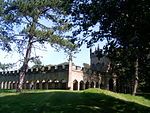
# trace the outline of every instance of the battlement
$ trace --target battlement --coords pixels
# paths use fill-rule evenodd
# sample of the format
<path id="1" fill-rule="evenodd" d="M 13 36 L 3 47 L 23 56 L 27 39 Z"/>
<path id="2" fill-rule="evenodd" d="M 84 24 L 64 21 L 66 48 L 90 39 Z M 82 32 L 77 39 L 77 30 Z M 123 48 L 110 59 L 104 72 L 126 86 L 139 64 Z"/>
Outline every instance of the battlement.
<path id="1" fill-rule="evenodd" d="M 69 64 L 67 65 L 61 65 L 49 66 L 45 66 L 38 68 L 32 68 L 28 69 L 27 73 L 34 73 L 47 72 L 56 72 L 60 71 L 69 70 Z M 13 71 L 4 71 L 0 72 L 0 76 L 5 76 L 10 75 L 8 76 L 13 75 L 18 75 L 20 71 L 21 70 L 15 70 Z"/>
<path id="2" fill-rule="evenodd" d="M 79 66 L 72 66 L 72 69 L 75 70 L 82 71 L 82 68 Z"/>

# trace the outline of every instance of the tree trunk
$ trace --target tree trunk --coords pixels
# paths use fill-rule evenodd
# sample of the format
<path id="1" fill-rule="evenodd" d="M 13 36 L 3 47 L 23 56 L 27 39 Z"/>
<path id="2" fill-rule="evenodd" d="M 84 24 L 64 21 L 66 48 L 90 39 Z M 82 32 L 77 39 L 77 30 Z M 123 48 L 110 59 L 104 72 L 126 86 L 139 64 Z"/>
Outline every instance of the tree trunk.
<path id="1" fill-rule="evenodd" d="M 132 95 L 135 95 L 137 91 L 138 85 L 138 64 L 139 66 L 138 62 L 138 58 L 136 58 L 135 64 L 135 68 L 134 81 L 134 85 Z"/>
<path id="2" fill-rule="evenodd" d="M 30 58 L 32 46 L 32 41 L 31 43 L 32 39 L 32 36 L 29 36 L 29 39 L 26 52 L 25 55 L 23 65 L 21 68 L 19 75 L 19 82 L 18 86 L 16 90 L 17 92 L 21 92 L 23 88 L 23 84 L 26 73 L 28 69 L 28 63 Z"/>

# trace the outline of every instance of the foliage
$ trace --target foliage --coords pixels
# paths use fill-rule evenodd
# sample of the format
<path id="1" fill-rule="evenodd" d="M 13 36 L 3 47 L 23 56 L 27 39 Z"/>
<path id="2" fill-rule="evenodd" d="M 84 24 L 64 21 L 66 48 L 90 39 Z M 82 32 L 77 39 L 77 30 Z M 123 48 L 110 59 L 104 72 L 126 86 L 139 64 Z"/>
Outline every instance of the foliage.
<path id="1" fill-rule="evenodd" d="M 14 64 L 10 63 L 7 64 L 3 63 L 5 64 L 0 63 L 0 69 L 4 71 L 9 71 L 7 70 L 11 68 L 15 65 Z"/>
<path id="2" fill-rule="evenodd" d="M 73 17 L 73 21 L 75 26 L 79 26 L 77 27 L 80 28 L 75 31 L 74 32 L 75 37 L 76 36 L 81 33 L 85 36 L 81 41 L 86 41 L 89 47 L 100 40 L 102 42 L 105 38 L 106 39 L 108 43 L 107 44 L 104 48 L 109 56 L 113 61 L 114 65 L 118 65 L 118 61 L 120 66 L 126 73 L 127 73 L 133 76 L 137 75 L 138 72 L 141 81 L 141 77 L 145 83 L 145 87 L 147 83 L 148 84 L 149 84 L 146 79 L 150 78 L 149 73 L 149 69 L 150 61 L 148 55 L 149 57 L 150 51 L 150 36 L 149 32 L 150 24 L 149 19 L 150 21 L 150 1 L 148 0 L 131 0 L 133 1 L 125 0 L 89 0 L 91 1 L 85 0 L 75 0 L 71 12 L 71 13 Z M 135 66 L 135 62 L 137 61 L 138 58 L 138 66 Z M 116 56 L 114 56 L 118 54 L 120 55 Z M 135 71 L 132 73 L 133 69 Z"/>
<path id="3" fill-rule="evenodd" d="M 3 8 L 4 8 L 4 4 L 2 0 L 0 0 L 0 49 L 7 51 L 11 51 L 11 47 L 10 43 L 11 41 L 9 37 L 7 36 L 10 32 L 11 30 L 9 25 L 2 23 L 4 22 L 3 18 L 1 18 L 2 15 L 4 11 Z M 5 31 L 6 29 L 7 31 L 8 32 Z"/>
<path id="4" fill-rule="evenodd" d="M 70 29 L 70 25 L 68 21 L 67 23 L 66 17 L 67 19 L 67 9 L 71 1 L 59 0 L 54 0 L 50 1 L 46 0 L 11 0 L 7 1 L 3 1 L 3 5 L 4 10 L 3 10 L 0 18 L 1 18 L 2 25 L 9 26 L 10 26 L 11 32 L 10 32 L 6 29 L 3 30 L 6 32 L 6 36 L 10 38 L 10 41 L 14 42 L 15 45 L 16 43 L 17 51 L 24 57 L 23 60 L 22 67 L 21 67 L 19 83 L 18 88 L 20 91 L 22 88 L 22 86 L 25 75 L 28 69 L 28 62 L 32 60 L 32 62 L 34 57 L 33 54 L 33 49 L 39 49 L 43 48 L 39 45 L 43 45 L 46 43 L 50 44 L 51 46 L 56 48 L 57 49 L 63 48 L 66 52 L 71 53 L 76 50 L 76 45 L 70 42 L 70 40 L 66 38 L 65 33 Z"/>
<path id="5" fill-rule="evenodd" d="M 96 113 L 110 113 L 108 112 L 117 113 L 128 113 L 137 112 L 137 111 L 141 113 L 149 112 L 150 110 L 150 101 L 147 99 L 142 98 L 144 97 L 134 97 L 130 95 L 120 94 L 113 93 L 108 91 L 97 89 L 88 89 L 90 90 L 80 91 L 80 92 L 55 90 L 46 90 L 24 91 L 20 94 L 11 92 L 9 93 L 0 93 L 0 112 L 3 113 L 13 113 L 11 112 L 20 113 L 28 113 L 26 112 L 35 113 L 48 113 L 52 112 L 58 113 L 62 112 L 67 113 L 69 112 L 74 113 Z"/>

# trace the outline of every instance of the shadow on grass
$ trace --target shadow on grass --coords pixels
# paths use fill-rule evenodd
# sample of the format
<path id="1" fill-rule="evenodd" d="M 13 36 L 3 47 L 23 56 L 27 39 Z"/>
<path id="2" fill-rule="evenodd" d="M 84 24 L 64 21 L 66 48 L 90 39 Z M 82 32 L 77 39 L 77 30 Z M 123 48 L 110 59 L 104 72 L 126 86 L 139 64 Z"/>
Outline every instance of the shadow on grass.
<path id="1" fill-rule="evenodd" d="M 0 97 L 0 113 L 134 113 L 150 113 L 150 108 L 145 106 L 140 105 L 136 103 L 129 102 L 117 99 L 107 95 L 94 93 L 84 92 L 75 92 L 55 91 L 51 91 L 53 92 L 33 93 L 24 93 L 17 95 Z"/>
<path id="2" fill-rule="evenodd" d="M 137 94 L 137 96 L 141 96 L 145 98 L 145 99 L 149 99 L 150 101 L 150 93 L 140 93 L 142 94 Z"/>
<path id="3" fill-rule="evenodd" d="M 4 89 L 0 89 L 0 93 L 15 93 L 17 91 L 15 89 L 13 90 Z"/>

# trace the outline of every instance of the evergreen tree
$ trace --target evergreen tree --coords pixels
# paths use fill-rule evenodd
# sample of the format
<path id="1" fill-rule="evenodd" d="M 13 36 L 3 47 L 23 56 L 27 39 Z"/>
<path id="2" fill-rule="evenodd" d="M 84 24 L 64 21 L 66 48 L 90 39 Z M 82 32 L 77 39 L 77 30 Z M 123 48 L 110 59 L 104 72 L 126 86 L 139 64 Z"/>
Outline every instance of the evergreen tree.
<path id="1" fill-rule="evenodd" d="M 24 80 L 26 73 L 28 70 L 28 62 L 33 59 L 31 56 L 32 48 L 34 48 L 34 45 L 38 43 L 42 45 L 46 44 L 44 43 L 49 43 L 53 47 L 58 48 L 56 49 L 64 48 L 66 52 L 67 51 L 68 51 L 72 52 L 75 48 L 76 46 L 69 41 L 63 34 L 69 30 L 70 26 L 70 24 L 66 21 L 67 15 L 67 10 L 70 3 L 70 1 L 60 0 L 11 0 L 7 1 L 3 1 L 3 6 L 4 10 L 0 16 L 1 21 L 2 25 L 6 25 L 10 27 L 10 32 L 9 29 L 3 29 L 6 34 L 7 38 L 9 38 L 11 42 L 15 43 L 18 48 L 18 52 L 22 54 L 24 57 L 22 66 L 20 70 L 19 79 L 19 84 L 17 88 L 17 91 L 21 92 Z M 16 33 L 16 28 L 20 29 Z"/>

